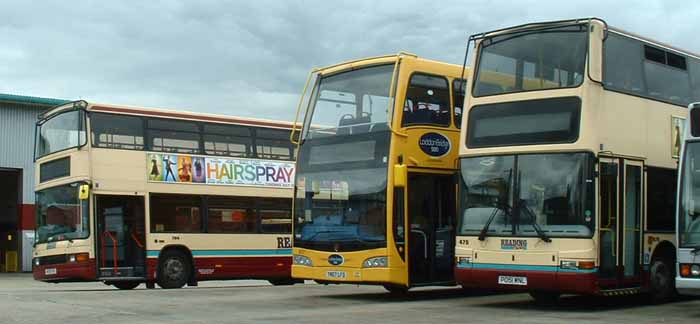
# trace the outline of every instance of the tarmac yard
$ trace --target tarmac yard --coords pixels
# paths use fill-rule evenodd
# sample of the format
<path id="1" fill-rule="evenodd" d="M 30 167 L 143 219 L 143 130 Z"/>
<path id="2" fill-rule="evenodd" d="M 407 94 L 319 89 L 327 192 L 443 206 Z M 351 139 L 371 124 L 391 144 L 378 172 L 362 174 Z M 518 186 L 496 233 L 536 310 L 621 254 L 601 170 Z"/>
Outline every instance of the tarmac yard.
<path id="1" fill-rule="evenodd" d="M 78 283 L 50 284 L 34 281 L 29 274 L 14 275 L 2 274 L 0 278 L 0 323 L 82 324 L 187 323 L 460 323 L 612 323 L 698 323 L 700 319 L 700 298 L 682 298 L 675 302 L 661 305 L 650 305 L 641 297 L 598 297 L 564 296 L 557 306 L 542 306 L 535 304 L 528 294 L 498 294 L 470 291 L 453 288 L 423 288 L 412 291 L 405 297 L 392 296 L 381 287 L 367 286 L 301 284 L 275 287 L 263 281 L 226 281 L 204 282 L 198 287 L 170 290 L 157 289 L 147 290 L 143 284 L 133 291 L 121 291 L 99 283 Z"/>

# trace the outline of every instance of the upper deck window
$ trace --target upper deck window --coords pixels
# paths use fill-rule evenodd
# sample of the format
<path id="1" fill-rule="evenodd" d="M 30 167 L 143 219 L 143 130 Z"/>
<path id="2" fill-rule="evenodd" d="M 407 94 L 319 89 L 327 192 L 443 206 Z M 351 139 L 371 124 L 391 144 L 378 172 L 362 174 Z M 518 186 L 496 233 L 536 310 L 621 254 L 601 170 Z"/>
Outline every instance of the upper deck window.
<path id="1" fill-rule="evenodd" d="M 217 155 L 239 157 L 252 157 L 252 136 L 250 127 L 234 125 L 212 124 L 204 124 L 203 129 L 203 138 L 205 154 L 212 155 Z"/>
<path id="2" fill-rule="evenodd" d="M 604 51 L 604 85 L 608 89 L 684 106 L 693 101 L 700 100 L 700 60 L 647 44 L 642 41 L 611 32 L 605 42 Z"/>
<path id="3" fill-rule="evenodd" d="M 96 147 L 105 148 L 140 150 L 144 150 L 143 120 L 141 117 L 125 115 L 108 114 L 95 112 L 90 112 L 90 122 L 92 145 Z"/>
<path id="4" fill-rule="evenodd" d="M 382 130 L 388 130 L 387 119 L 389 104 L 389 91 L 394 67 L 393 63 L 356 69 L 321 77 L 316 86 L 305 124 L 305 137 L 312 138 L 365 133 Z"/>
<path id="5" fill-rule="evenodd" d="M 450 122 L 450 102 L 448 81 L 444 77 L 421 74 L 415 74 L 411 76 L 404 104 L 402 126 L 423 125 L 449 126 Z"/>
<path id="6" fill-rule="evenodd" d="M 86 142 L 85 119 L 85 114 L 83 110 L 71 110 L 65 112 L 59 113 L 37 123 L 37 136 L 35 146 L 36 159 L 49 154 L 84 145 Z"/>
<path id="7" fill-rule="evenodd" d="M 267 159 L 290 160 L 294 160 L 294 147 L 289 140 L 290 132 L 291 131 L 274 129 L 256 128 L 255 147 L 255 156 L 258 158 Z"/>
<path id="8" fill-rule="evenodd" d="M 148 119 L 147 123 L 148 133 L 148 143 L 150 150 L 154 151 L 197 154 L 201 152 L 200 147 L 200 138 L 199 127 L 197 123 L 193 122 L 175 120 L 153 119 Z"/>
<path id="9" fill-rule="evenodd" d="M 580 85 L 583 81 L 587 50 L 587 40 L 586 25 L 576 25 L 539 30 L 532 30 L 496 36 L 484 39 L 481 43 L 473 92 L 476 97 L 526 91 L 574 87 Z"/>

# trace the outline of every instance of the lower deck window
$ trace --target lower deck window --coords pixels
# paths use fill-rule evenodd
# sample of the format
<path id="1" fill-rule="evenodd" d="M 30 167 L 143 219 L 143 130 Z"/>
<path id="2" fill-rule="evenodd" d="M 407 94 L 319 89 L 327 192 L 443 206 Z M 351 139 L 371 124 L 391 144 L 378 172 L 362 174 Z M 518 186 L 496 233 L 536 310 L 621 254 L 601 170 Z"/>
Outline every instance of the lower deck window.
<path id="1" fill-rule="evenodd" d="M 279 198 L 258 198 L 235 196 L 209 196 L 158 194 L 150 194 L 150 214 L 151 233 L 217 233 L 240 234 L 265 233 L 291 233 L 291 199 Z"/>

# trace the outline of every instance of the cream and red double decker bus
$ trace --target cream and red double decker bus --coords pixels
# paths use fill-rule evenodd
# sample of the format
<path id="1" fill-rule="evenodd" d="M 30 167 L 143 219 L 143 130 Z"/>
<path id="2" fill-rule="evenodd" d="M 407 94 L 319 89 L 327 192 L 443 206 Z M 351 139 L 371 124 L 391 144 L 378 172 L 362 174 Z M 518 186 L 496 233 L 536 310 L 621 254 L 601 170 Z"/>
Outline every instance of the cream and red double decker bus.
<path id="1" fill-rule="evenodd" d="M 299 107 L 305 110 L 304 124 L 299 134 L 296 184 L 294 205 L 293 254 L 292 274 L 294 278 L 312 279 L 322 283 L 383 284 L 390 291 L 404 291 L 413 286 L 442 284 L 454 285 L 454 227 L 456 219 L 456 160 L 463 93 L 462 70 L 460 66 L 423 59 L 410 54 L 400 54 L 346 62 L 312 71 Z"/>
<path id="2" fill-rule="evenodd" d="M 683 146 L 681 150 L 679 189 L 677 235 L 678 243 L 676 287 L 680 294 L 700 295 L 700 101 L 689 105 L 689 117 L 685 125 Z"/>
<path id="3" fill-rule="evenodd" d="M 555 301 L 562 293 L 614 295 L 649 291 L 655 300 L 666 300 L 674 294 L 676 175 L 682 122 L 687 117 L 687 104 L 700 96 L 700 62 L 697 55 L 630 33 L 610 27 L 602 20 L 593 18 L 528 24 L 475 35 L 470 38 L 475 50 L 468 79 L 468 96 L 460 141 L 460 211 L 456 250 L 456 280 L 464 286 L 526 290 L 538 301 Z"/>
<path id="4" fill-rule="evenodd" d="M 178 288 L 201 280 L 246 278 L 267 279 L 276 284 L 291 283 L 291 202 L 295 169 L 295 147 L 288 142 L 292 123 L 164 110 L 99 104 L 77 101 L 54 108 L 40 116 L 36 129 L 36 169 L 37 223 L 34 256 L 34 278 L 45 282 L 102 281 L 121 289 L 131 289 L 144 282 L 150 289 L 155 283 L 164 288 Z"/>

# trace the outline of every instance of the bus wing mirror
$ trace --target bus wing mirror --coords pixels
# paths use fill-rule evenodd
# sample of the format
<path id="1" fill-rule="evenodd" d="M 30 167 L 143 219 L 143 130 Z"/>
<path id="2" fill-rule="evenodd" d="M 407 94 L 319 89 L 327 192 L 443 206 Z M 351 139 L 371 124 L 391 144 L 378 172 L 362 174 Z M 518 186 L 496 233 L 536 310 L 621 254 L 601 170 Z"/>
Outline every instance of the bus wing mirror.
<path id="1" fill-rule="evenodd" d="M 90 190 L 89 185 L 85 184 L 79 186 L 79 200 L 86 200 L 89 198 L 89 194 Z"/>
<path id="2" fill-rule="evenodd" d="M 403 188 L 406 187 L 407 183 L 407 167 L 405 164 L 397 165 L 399 164 L 395 165 L 394 166 L 394 186 Z"/>

